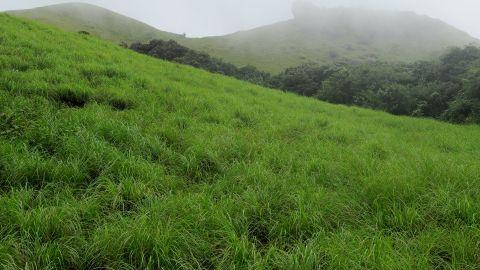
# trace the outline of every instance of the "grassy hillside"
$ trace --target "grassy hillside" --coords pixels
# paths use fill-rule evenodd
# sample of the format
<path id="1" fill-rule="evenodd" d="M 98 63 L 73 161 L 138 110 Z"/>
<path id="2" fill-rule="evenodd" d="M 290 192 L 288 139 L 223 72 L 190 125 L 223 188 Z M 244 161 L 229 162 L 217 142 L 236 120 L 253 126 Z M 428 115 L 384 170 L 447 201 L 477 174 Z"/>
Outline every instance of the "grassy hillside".
<path id="1" fill-rule="evenodd" d="M 367 61 L 378 60 L 407 62 L 417 60 L 430 59 L 438 55 L 450 46 L 461 46 L 478 41 L 467 34 L 441 21 L 409 12 L 380 11 L 346 8 L 320 8 L 310 4 L 303 4 L 299 3 L 292 8 L 295 18 L 288 21 L 220 37 L 184 40 L 184 44 L 198 50 L 204 51 L 233 63 L 241 65 L 252 64 L 264 70 L 276 73 L 293 66 L 308 62 L 314 62 L 325 64 L 337 61 Z"/>
<path id="2" fill-rule="evenodd" d="M 54 25 L 68 31 L 86 31 L 98 37 L 118 43 L 123 42 L 129 43 L 138 42 L 144 42 L 153 39 L 176 39 L 181 37 L 178 35 L 162 31 L 146 24 L 133 19 L 100 7 L 84 3 L 67 3 L 25 10 L 9 11 L 11 14 L 36 20 L 46 23 Z"/>
<path id="3" fill-rule="evenodd" d="M 153 39 L 174 39 L 186 46 L 196 50 L 203 51 L 239 66 L 253 65 L 267 72 L 278 73 L 287 68 L 308 62 L 329 63 L 336 61 L 368 61 L 377 59 L 391 61 L 409 61 L 434 58 L 450 46 L 461 46 L 478 41 L 467 34 L 440 21 L 408 12 L 374 11 L 342 8 L 324 9 L 308 4 L 298 4 L 293 7 L 294 19 L 255 29 L 224 36 L 191 39 L 160 31 L 147 25 L 96 6 L 69 3 L 30 10 L 12 12 L 15 14 L 53 24 L 67 30 L 85 30 L 105 39 L 117 42 L 124 41 L 128 43 L 136 41 L 142 42 Z"/>
<path id="4" fill-rule="evenodd" d="M 143 56 L 93 37 L 61 32 L 43 25 L 0 14 L 0 269 L 314 269 L 477 269 L 480 264 L 480 182 L 480 126 L 457 126 L 428 120 L 399 117 L 362 109 L 331 105 L 314 100 L 259 87 L 224 77 Z"/>

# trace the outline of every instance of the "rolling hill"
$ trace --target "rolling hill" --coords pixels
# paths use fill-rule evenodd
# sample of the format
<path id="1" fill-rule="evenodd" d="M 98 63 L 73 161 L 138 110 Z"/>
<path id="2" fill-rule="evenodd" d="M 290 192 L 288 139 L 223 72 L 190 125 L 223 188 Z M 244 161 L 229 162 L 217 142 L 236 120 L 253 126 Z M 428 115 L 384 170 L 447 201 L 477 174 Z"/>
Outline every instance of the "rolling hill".
<path id="1" fill-rule="evenodd" d="M 480 207 L 480 126 L 454 126 L 430 120 L 391 116 L 385 113 L 350 107 L 332 105 L 315 100 L 264 88 L 200 70 L 147 57 L 94 37 L 67 32 L 0 13 L 0 269 L 380 269 L 476 269 L 480 261 L 480 225 L 478 218 Z"/>
<path id="2" fill-rule="evenodd" d="M 369 61 L 376 60 L 409 62 L 407 61 L 430 59 L 438 55 L 450 46 L 461 46 L 478 41 L 467 34 L 438 20 L 408 12 L 381 11 L 346 8 L 320 8 L 308 3 L 298 2 L 293 8 L 294 19 L 288 21 L 220 37 L 214 37 L 184 41 L 187 45 L 240 65 L 253 64 L 262 69 L 273 72 L 279 72 L 287 68 L 307 62 L 328 63 L 336 61 Z"/>
<path id="3" fill-rule="evenodd" d="M 83 3 L 66 3 L 25 10 L 8 11 L 9 14 L 28 18 L 54 25 L 68 31 L 86 31 L 101 38 L 118 43 L 125 42 L 129 44 L 133 42 L 144 42 L 153 39 L 162 39 L 166 40 L 179 38 L 182 36 L 162 31 L 141 22 L 95 5 Z"/>
<path id="4" fill-rule="evenodd" d="M 259 28 L 224 36 L 201 38 L 189 38 L 161 31 L 139 22 L 99 7 L 79 3 L 58 5 L 23 11 L 15 11 L 10 13 L 53 24 L 67 30 L 86 30 L 100 37 L 116 42 L 124 41 L 128 43 L 153 39 L 173 39 L 186 46 L 196 50 L 203 51 L 239 66 L 253 65 L 265 71 L 277 73 L 287 68 L 308 62 L 327 63 L 342 61 L 352 62 L 377 60 L 394 61 L 408 61 L 430 59 L 438 55 L 450 46 L 461 46 L 478 41 L 467 34 L 441 21 L 409 12 L 380 11 L 342 8 L 320 8 L 306 2 L 297 2 L 293 7 L 294 19 Z"/>

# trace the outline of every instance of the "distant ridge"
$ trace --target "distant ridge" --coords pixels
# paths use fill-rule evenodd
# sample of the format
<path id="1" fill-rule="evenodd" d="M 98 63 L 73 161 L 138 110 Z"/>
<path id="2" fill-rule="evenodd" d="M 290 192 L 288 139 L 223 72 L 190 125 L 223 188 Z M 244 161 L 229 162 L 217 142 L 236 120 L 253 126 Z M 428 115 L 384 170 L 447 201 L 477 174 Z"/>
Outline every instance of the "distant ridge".
<path id="1" fill-rule="evenodd" d="M 238 64 L 255 63 L 256 67 L 274 72 L 278 72 L 286 68 L 307 62 L 327 63 L 337 61 L 370 61 L 374 60 L 395 61 L 410 61 L 434 58 L 450 46 L 464 46 L 479 41 L 465 32 L 457 29 L 439 20 L 409 12 L 356 9 L 352 8 L 324 8 L 318 7 L 308 2 L 296 2 L 291 9 L 295 19 L 266 26 L 221 37 L 204 38 L 190 42 L 191 46 Z"/>
<path id="2" fill-rule="evenodd" d="M 85 31 L 104 39 L 116 42 L 123 42 L 130 43 L 140 41 L 144 42 L 155 38 L 162 39 L 175 39 L 182 36 L 171 33 L 161 31 L 142 22 L 95 5 L 85 3 L 76 2 L 72 3 L 65 3 L 25 10 L 7 11 L 11 14 L 36 20 L 56 26 L 69 31 Z"/>
<path id="3" fill-rule="evenodd" d="M 427 60 L 439 55 L 447 48 L 453 46 L 461 46 L 480 42 L 466 33 L 439 20 L 409 12 L 386 11 L 345 8 L 320 8 L 308 2 L 300 1 L 294 4 L 292 8 L 294 19 L 224 36 L 200 38 L 186 38 L 180 35 L 162 31 L 141 22 L 97 6 L 81 3 L 69 3 L 11 12 L 13 14 L 45 22 L 70 31 L 87 31 L 92 34 L 111 41 L 132 43 L 138 41 L 143 42 L 153 39 L 173 39 L 184 45 L 193 49 L 203 51 L 239 66 L 253 65 L 262 70 L 274 73 L 280 72 L 286 68 L 309 62 L 324 64 L 338 61 L 353 62 L 381 60 L 386 61 L 404 61 Z"/>

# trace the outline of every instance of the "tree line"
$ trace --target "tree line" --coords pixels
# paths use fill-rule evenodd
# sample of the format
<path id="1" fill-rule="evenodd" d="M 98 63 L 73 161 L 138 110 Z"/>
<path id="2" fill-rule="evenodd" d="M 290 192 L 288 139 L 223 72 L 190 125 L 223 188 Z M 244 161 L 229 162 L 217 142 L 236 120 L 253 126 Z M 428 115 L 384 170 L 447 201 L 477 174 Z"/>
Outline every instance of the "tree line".
<path id="1" fill-rule="evenodd" d="M 456 123 L 480 123 L 480 48 L 473 46 L 467 46 L 463 48 L 452 48 L 438 59 L 433 61 L 421 61 L 409 64 L 399 63 L 371 62 L 358 64 L 344 63 L 338 63 L 329 65 L 305 64 L 288 69 L 277 75 L 273 75 L 263 72 L 252 66 L 239 67 L 185 47 L 174 41 L 153 40 L 145 44 L 138 43 L 132 44 L 130 48 L 140 53 L 167 60 L 189 65 L 206 70 L 210 72 L 222 74 L 264 86 L 283 90 L 333 103 L 358 106 L 381 110 L 397 115 L 404 115 L 433 118 Z"/>

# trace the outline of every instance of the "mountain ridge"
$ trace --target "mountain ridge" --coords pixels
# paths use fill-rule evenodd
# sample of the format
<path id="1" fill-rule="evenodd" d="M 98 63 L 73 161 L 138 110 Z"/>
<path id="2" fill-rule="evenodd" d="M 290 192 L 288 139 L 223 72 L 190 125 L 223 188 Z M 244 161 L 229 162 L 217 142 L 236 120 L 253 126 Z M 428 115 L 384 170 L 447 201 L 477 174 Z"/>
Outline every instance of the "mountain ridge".
<path id="1" fill-rule="evenodd" d="M 294 19 L 250 30 L 242 31 L 221 37 L 205 38 L 187 45 L 203 50 L 232 62 L 244 64 L 255 61 L 259 68 L 277 72 L 286 68 L 310 61 L 323 64 L 338 61 L 405 61 L 424 60 L 433 58 L 449 47 L 467 45 L 471 43 L 478 43 L 478 40 L 440 20 L 417 14 L 413 12 L 406 12 L 344 8 L 323 8 L 310 4 L 293 6 Z M 272 69 L 275 64 L 277 68 Z"/>
<path id="2" fill-rule="evenodd" d="M 11 11 L 10 13 L 46 22 L 71 31 L 85 30 L 95 35 L 118 43 L 144 42 L 153 39 L 172 39 L 189 48 L 204 52 L 239 66 L 252 65 L 264 71 L 278 73 L 287 68 L 309 62 L 324 64 L 341 61 L 351 62 L 366 61 L 398 61 L 409 62 L 417 60 L 429 60 L 439 55 L 449 47 L 466 45 L 480 42 L 465 32 L 436 19 L 410 12 L 406 12 L 343 8 L 325 8 L 298 2 L 292 6 L 293 19 L 221 36 L 214 36 L 199 38 L 185 38 L 184 36 L 162 31 L 130 18 L 116 13 L 112 14 L 106 9 L 84 3 L 62 4 L 23 11 Z M 86 16 L 79 16 L 82 6 L 91 11 L 82 13 L 96 13 L 112 19 L 111 21 L 85 19 Z M 70 16 L 62 16 L 63 12 Z"/>
<path id="3" fill-rule="evenodd" d="M 153 39 L 179 39 L 181 35 L 176 34 L 160 30 L 143 22 L 97 5 L 80 2 L 71 2 L 67 3 L 63 3 L 23 10 L 16 10 L 6 11 L 6 13 L 40 21 L 45 23 L 54 25 L 65 30 L 72 31 L 85 31 L 104 39 L 119 43 L 124 42 L 128 43 L 137 42 L 144 42 Z"/>

